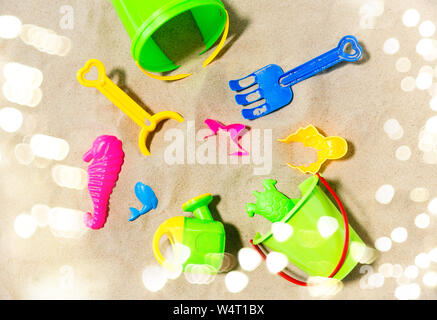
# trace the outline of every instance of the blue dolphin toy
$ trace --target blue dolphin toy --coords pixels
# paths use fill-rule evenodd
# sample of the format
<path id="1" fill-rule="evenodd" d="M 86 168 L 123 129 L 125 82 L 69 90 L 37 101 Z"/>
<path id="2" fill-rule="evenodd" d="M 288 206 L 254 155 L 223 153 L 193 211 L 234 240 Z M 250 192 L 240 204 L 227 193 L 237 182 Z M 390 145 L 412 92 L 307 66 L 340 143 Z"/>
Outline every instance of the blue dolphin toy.
<path id="1" fill-rule="evenodd" d="M 141 210 L 134 208 L 130 207 L 131 215 L 128 221 L 133 221 L 142 215 L 147 213 L 152 209 L 156 209 L 158 202 L 158 200 L 154 192 L 151 187 L 141 182 L 137 182 L 135 186 L 135 192 L 136 196 L 143 205 Z"/>

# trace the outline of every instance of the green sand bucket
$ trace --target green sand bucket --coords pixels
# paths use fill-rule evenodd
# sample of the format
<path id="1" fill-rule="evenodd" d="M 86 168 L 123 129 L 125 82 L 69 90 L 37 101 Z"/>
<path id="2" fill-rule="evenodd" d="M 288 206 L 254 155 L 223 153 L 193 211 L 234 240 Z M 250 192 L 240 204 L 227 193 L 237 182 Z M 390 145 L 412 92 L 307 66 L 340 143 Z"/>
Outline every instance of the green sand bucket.
<path id="1" fill-rule="evenodd" d="M 319 185 L 319 176 L 312 176 L 304 181 L 298 186 L 303 196 L 299 199 L 290 199 L 275 189 L 276 181 L 271 179 L 264 180 L 263 185 L 266 190 L 262 193 L 254 192 L 257 199 L 257 204 L 246 204 L 248 215 L 252 216 L 256 213 L 262 215 L 273 222 L 281 222 L 291 226 L 291 235 L 286 239 L 277 239 L 272 231 L 262 235 L 258 232 L 252 241 L 256 249 L 261 253 L 257 245 L 261 244 L 271 250 L 285 254 L 290 262 L 299 268 L 310 276 L 332 277 L 341 280 L 357 265 L 366 247 L 364 243 L 353 229 L 349 225 L 349 240 L 347 248 L 345 244 L 345 230 L 344 226 L 347 221 L 347 217 L 342 215 L 337 208 L 331 201 Z M 338 263 L 345 254 L 343 263 Z M 297 280 L 298 284 L 306 284 Z M 334 270 L 339 270 L 333 275 Z M 337 203 L 342 206 L 341 202 Z"/>
<path id="2" fill-rule="evenodd" d="M 132 42 L 131 47 L 132 56 L 139 66 L 148 71 L 157 72 L 165 72 L 173 70 L 179 67 L 171 60 L 167 56 L 156 43 L 152 36 L 159 28 L 172 19 L 185 12 L 190 11 L 199 29 L 206 47 L 202 53 L 209 49 L 216 41 L 220 36 L 224 30 L 227 18 L 227 13 L 223 4 L 220 0 L 110 0 L 130 37 Z"/>

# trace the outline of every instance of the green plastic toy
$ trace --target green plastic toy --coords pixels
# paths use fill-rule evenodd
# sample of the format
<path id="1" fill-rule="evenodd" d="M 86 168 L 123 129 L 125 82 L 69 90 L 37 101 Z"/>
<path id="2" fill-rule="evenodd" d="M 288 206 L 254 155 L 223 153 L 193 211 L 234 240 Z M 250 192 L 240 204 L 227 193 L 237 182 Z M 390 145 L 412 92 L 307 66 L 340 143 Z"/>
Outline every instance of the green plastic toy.
<path id="1" fill-rule="evenodd" d="M 303 181 L 299 186 L 303 196 L 299 199 L 290 199 L 276 189 L 276 181 L 271 179 L 264 180 L 263 184 L 265 191 L 261 193 L 254 191 L 257 200 L 256 204 L 248 203 L 246 207 L 248 215 L 252 218 L 255 213 L 263 216 L 272 222 L 280 222 L 290 225 L 293 231 L 290 237 L 284 241 L 277 240 L 272 231 L 263 235 L 257 233 L 252 242 L 256 246 L 261 244 L 271 250 L 285 254 L 291 263 L 298 267 L 310 276 L 317 276 L 328 277 L 337 266 L 345 245 L 345 236 L 344 221 L 341 214 L 319 185 L 319 177 L 315 175 Z M 349 250 L 341 267 L 333 277 L 340 280 L 344 278 L 357 264 L 359 259 L 353 256 Z M 365 248 L 365 245 L 353 228 L 349 226 L 349 244 L 355 243 L 355 247 Z M 326 221 L 337 226 L 334 230 L 330 231 L 323 230 Z"/>
<path id="2" fill-rule="evenodd" d="M 227 13 L 223 3 L 219 0 L 111 0 L 114 7 L 128 34 L 131 39 L 131 52 L 134 59 L 140 67 L 148 71 L 155 72 L 165 72 L 173 70 L 179 67 L 172 61 L 167 56 L 157 44 L 153 38 L 153 34 L 163 25 L 175 17 L 190 10 L 204 41 L 206 48 L 202 53 L 209 49 L 221 35 L 225 27 L 227 20 Z"/>
<path id="3" fill-rule="evenodd" d="M 201 271 L 205 273 L 217 273 L 220 268 L 223 261 L 225 245 L 225 231 L 222 223 L 213 219 L 208 206 L 212 199 L 212 194 L 203 194 L 188 201 L 182 205 L 183 210 L 189 212 L 193 212 L 194 218 L 179 216 L 168 219 L 159 227 L 155 233 L 153 240 L 153 248 L 154 254 L 159 263 L 170 270 L 175 270 L 178 266 L 166 260 L 162 255 L 159 248 L 159 242 L 162 236 L 167 235 L 171 243 L 176 260 L 182 263 L 183 270 L 190 265 L 208 265 Z"/>
<path id="4" fill-rule="evenodd" d="M 277 190 L 275 186 L 278 181 L 271 179 L 267 179 L 263 181 L 263 186 L 265 189 L 265 191 L 261 193 L 255 190 L 253 193 L 257 199 L 257 204 L 247 203 L 246 208 L 249 217 L 253 217 L 255 213 L 259 214 L 263 216 L 272 222 L 276 222 L 281 220 L 293 207 L 295 204 L 295 202 Z"/>

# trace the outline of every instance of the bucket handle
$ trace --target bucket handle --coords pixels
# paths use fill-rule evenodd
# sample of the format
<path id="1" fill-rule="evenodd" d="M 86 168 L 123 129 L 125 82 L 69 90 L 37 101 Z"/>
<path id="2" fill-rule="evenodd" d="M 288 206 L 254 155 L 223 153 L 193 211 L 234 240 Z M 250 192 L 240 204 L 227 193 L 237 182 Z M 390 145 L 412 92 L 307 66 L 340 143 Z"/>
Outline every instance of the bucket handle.
<path id="1" fill-rule="evenodd" d="M 343 265 L 347 255 L 349 247 L 349 225 L 348 221 L 347 214 L 341 201 L 333 189 L 329 185 L 325 179 L 318 173 L 316 173 L 319 179 L 322 183 L 328 190 L 334 198 L 339 208 L 343 218 L 345 231 L 344 244 L 342 254 L 338 263 L 336 267 L 329 276 L 329 278 L 334 277 Z M 306 282 L 298 280 L 282 271 L 277 274 L 286 280 L 300 286 L 307 286 L 310 285 Z M 266 259 L 266 255 L 264 253 L 259 247 L 259 246 L 254 244 L 252 238 L 250 241 L 251 244 L 264 260 Z"/>

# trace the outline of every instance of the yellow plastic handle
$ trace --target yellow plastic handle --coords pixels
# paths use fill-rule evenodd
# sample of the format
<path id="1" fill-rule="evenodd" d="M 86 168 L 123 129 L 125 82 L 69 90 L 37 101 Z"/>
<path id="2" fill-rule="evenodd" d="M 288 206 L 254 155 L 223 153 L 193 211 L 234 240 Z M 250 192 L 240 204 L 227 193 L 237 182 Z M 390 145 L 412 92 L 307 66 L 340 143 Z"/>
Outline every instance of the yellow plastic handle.
<path id="1" fill-rule="evenodd" d="M 166 111 L 160 112 L 152 116 L 148 113 L 114 83 L 106 74 L 105 68 L 102 62 L 96 59 L 90 59 L 77 73 L 77 78 L 79 83 L 87 87 L 95 87 L 111 101 L 115 105 L 134 121 L 137 125 L 141 127 L 138 144 L 141 151 L 145 156 L 149 156 L 150 152 L 146 145 L 148 134 L 156 129 L 157 123 L 166 119 L 173 119 L 179 122 L 183 122 L 184 118 L 176 112 L 170 111 Z M 98 72 L 98 76 L 96 80 L 88 80 L 85 76 L 95 66 Z"/>
<path id="2" fill-rule="evenodd" d="M 78 71 L 77 76 L 79 83 L 88 87 L 95 87 L 120 109 L 141 127 L 146 126 L 146 120 L 151 121 L 152 116 L 148 113 L 114 83 L 110 78 L 106 76 L 105 68 L 102 62 L 96 59 L 91 59 Z M 98 80 L 87 80 L 84 76 L 94 67 L 96 67 L 98 74 Z"/>
<path id="3" fill-rule="evenodd" d="M 225 9 L 226 15 L 226 22 L 222 37 L 217 47 L 214 51 L 204 62 L 202 67 L 205 67 L 211 63 L 216 57 L 222 49 L 227 38 L 229 30 L 229 14 Z"/>
<path id="4" fill-rule="evenodd" d="M 103 86 L 106 78 L 106 73 L 105 68 L 103 64 L 100 60 L 95 59 L 91 59 L 86 62 L 86 63 L 77 73 L 77 78 L 80 84 L 87 87 L 98 87 Z M 89 80 L 85 78 L 86 74 L 94 67 L 96 67 L 98 74 L 98 78 L 95 80 Z"/>
<path id="5" fill-rule="evenodd" d="M 154 235 L 153 239 L 153 243 L 152 247 L 154 255 L 157 261 L 164 267 L 174 271 L 177 270 L 177 266 L 169 262 L 165 259 L 160 251 L 159 246 L 159 242 L 161 238 L 165 235 L 167 235 L 173 248 L 175 248 L 176 243 L 182 244 L 183 238 L 183 232 L 185 217 L 181 216 L 177 216 L 169 219 L 159 226 Z"/>
<path id="6" fill-rule="evenodd" d="M 138 143 L 140 150 L 143 154 L 147 156 L 150 155 L 150 151 L 147 148 L 146 144 L 147 138 L 149 133 L 155 130 L 157 123 L 164 120 L 169 119 L 173 119 L 179 122 L 183 122 L 184 118 L 179 114 L 175 112 L 171 111 L 163 111 L 157 113 L 153 115 L 149 121 L 151 125 L 145 126 L 143 126 L 140 132 Z"/>

